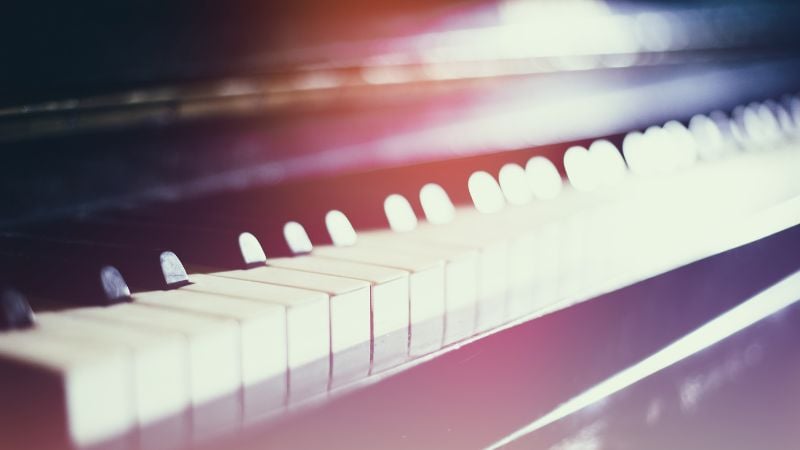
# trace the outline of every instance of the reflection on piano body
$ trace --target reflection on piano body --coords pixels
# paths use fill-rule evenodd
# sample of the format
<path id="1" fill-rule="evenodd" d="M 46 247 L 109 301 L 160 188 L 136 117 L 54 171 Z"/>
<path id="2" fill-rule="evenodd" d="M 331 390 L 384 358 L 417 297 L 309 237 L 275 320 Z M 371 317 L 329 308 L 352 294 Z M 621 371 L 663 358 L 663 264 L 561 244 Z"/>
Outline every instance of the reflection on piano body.
<path id="1" fill-rule="evenodd" d="M 394 435 L 397 424 L 378 420 L 402 398 L 425 405 L 411 388 L 415 374 L 448 373 L 430 382 L 467 399 L 530 386 L 497 386 L 513 369 L 544 357 L 558 365 L 559 328 L 535 343 L 522 338 L 561 320 L 571 328 L 611 318 L 570 320 L 582 308 L 642 308 L 613 296 L 649 285 L 657 298 L 659 279 L 700 288 L 721 281 L 712 268 L 755 246 L 768 247 L 775 266 L 732 275 L 760 290 L 798 268 L 796 227 L 800 214 L 800 97 L 796 96 L 797 44 L 786 39 L 794 8 L 779 3 L 661 7 L 582 1 L 557 4 L 508 1 L 376 9 L 376 17 L 397 15 L 399 28 L 376 40 L 357 36 L 331 43 L 309 34 L 305 48 L 266 45 L 255 70 L 235 66 L 222 78 L 153 89 L 124 78 L 136 90 L 105 90 L 46 102 L 7 100 L 0 119 L 1 138 L 16 161 L 6 180 L 12 194 L 0 229 L 0 281 L 3 285 L 0 342 L 0 414 L 3 448 L 213 448 L 217 446 L 369 446 L 381 440 L 389 448 L 512 445 L 543 425 L 525 428 L 524 406 L 486 402 L 486 408 L 508 408 L 509 422 L 488 420 L 488 411 L 442 413 L 468 436 L 448 442 L 428 405 L 404 426 L 417 430 L 416 442 Z M 652 325 L 662 336 L 642 347 L 654 352 L 722 312 L 715 305 L 671 324 Z M 358 423 L 343 426 L 332 414 L 374 408 L 375 428 L 358 438 Z M 570 415 L 601 398 L 557 398 Z M 585 376 L 603 373 L 585 346 L 574 357 L 585 360 Z M 317 429 L 322 423 L 338 429 L 318 436 L 292 435 L 292 430 Z M 784 286 L 781 301 L 764 318 L 800 298 Z M 609 356 L 606 363 L 618 371 L 631 361 Z M 331 19 L 330 34 L 357 15 Z M 419 30 L 422 17 L 437 17 L 442 23 Z M 745 300 L 739 291 L 718 305 Z M 670 307 L 662 297 L 657 307 L 670 317 Z M 464 387 L 458 392 L 459 367 L 464 367 Z M 364 36 L 382 29 L 372 23 Z"/>

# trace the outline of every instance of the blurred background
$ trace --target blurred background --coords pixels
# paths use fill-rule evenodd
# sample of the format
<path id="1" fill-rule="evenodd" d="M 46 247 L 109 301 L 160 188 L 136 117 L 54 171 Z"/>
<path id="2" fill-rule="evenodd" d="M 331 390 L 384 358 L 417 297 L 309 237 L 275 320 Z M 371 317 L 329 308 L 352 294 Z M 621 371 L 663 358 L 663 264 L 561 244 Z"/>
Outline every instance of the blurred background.
<path id="1" fill-rule="evenodd" d="M 13 224 L 80 210 L 175 199 L 313 177 L 378 169 L 610 135 L 718 109 L 728 111 L 738 104 L 777 96 L 797 89 L 798 41 L 794 36 L 800 8 L 791 1 L 622 2 L 593 0 L 552 1 L 496 0 L 323 1 L 304 0 L 291 2 L 19 2 L 2 7 L 0 61 L 0 141 L 5 159 L 0 186 L 8 195 L 0 212 L 0 224 Z"/>

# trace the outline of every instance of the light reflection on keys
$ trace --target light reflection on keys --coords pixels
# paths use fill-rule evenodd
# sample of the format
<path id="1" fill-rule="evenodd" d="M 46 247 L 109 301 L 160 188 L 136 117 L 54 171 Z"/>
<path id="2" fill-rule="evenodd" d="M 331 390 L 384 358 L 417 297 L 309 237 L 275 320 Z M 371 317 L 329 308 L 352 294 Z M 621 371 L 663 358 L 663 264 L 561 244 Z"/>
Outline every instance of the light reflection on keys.
<path id="1" fill-rule="evenodd" d="M 379 249 L 406 254 L 432 257 L 445 262 L 445 306 L 444 345 L 456 342 L 474 334 L 477 295 L 478 265 L 478 252 L 471 249 L 418 241 L 414 238 L 418 222 L 407 198 L 392 193 L 384 204 L 385 213 L 389 222 L 392 227 L 392 231 L 373 231 L 359 236 L 358 247 Z M 398 223 L 403 225 L 395 227 Z"/>
<path id="2" fill-rule="evenodd" d="M 409 354 L 420 355 L 439 349 L 443 343 L 447 328 L 447 272 L 449 264 L 437 257 L 424 253 L 392 249 L 392 251 L 367 245 L 356 245 L 357 237 L 348 218 L 341 211 L 331 210 L 326 215 L 326 225 L 334 246 L 322 246 L 313 251 L 312 255 L 335 259 L 376 265 L 409 271 Z M 404 217 L 403 222 L 412 224 L 417 221 L 414 217 Z M 406 216 L 410 208 L 405 208 Z"/>
<path id="3" fill-rule="evenodd" d="M 403 233 L 373 232 L 363 234 L 360 241 L 364 246 L 390 248 L 395 252 L 406 252 L 429 256 L 445 261 L 445 281 L 446 329 L 445 343 L 452 343 L 484 328 L 481 324 L 500 323 L 504 310 L 506 276 L 505 271 L 507 250 L 502 243 L 492 241 L 483 245 L 479 244 L 482 234 L 479 230 L 473 230 L 462 236 L 453 224 L 442 226 L 422 224 L 415 230 Z M 496 305 L 491 309 L 493 316 L 488 315 L 488 308 L 481 312 L 481 305 L 475 301 L 481 298 Z"/>
<path id="4" fill-rule="evenodd" d="M 208 315 L 196 314 L 137 304 L 122 304 L 109 307 L 83 308 L 72 310 L 67 313 L 119 326 L 177 334 L 186 340 L 189 349 L 190 383 L 192 402 L 192 429 L 193 439 L 199 439 L 238 427 L 241 420 L 241 403 L 238 394 L 242 383 L 239 330 L 235 321 Z"/>
<path id="5" fill-rule="evenodd" d="M 479 222 L 484 218 L 496 213 L 505 207 L 505 199 L 497 182 L 488 172 L 478 171 L 469 176 L 468 186 L 475 208 L 466 214 L 479 220 L 464 222 L 465 210 L 457 210 L 453 221 L 445 226 L 423 224 L 413 233 L 409 234 L 410 238 L 419 241 L 422 245 L 473 251 L 478 251 L 477 275 L 474 279 L 477 283 L 477 296 L 475 326 L 475 332 L 483 331 L 503 322 L 505 307 L 508 272 L 508 244 L 492 230 L 483 229 Z M 457 285 L 465 283 L 467 279 L 450 280 L 449 285 Z"/>
<path id="6" fill-rule="evenodd" d="M 330 323 L 331 385 L 335 386 L 352 381 L 368 374 L 370 365 L 370 283 L 358 280 L 273 267 L 262 266 L 246 270 L 235 270 L 215 272 L 214 276 L 307 289 L 327 294 L 329 299 Z"/>
<path id="7" fill-rule="evenodd" d="M 369 264 L 402 270 L 409 273 L 410 334 L 409 351 L 412 355 L 426 354 L 441 348 L 444 330 L 445 298 L 445 262 L 429 256 L 407 254 L 400 252 L 388 252 L 384 249 L 377 248 L 320 246 L 314 249 L 311 254 L 333 260 L 342 260 Z"/>
<path id="8" fill-rule="evenodd" d="M 377 266 L 371 266 L 345 261 L 333 261 L 323 258 L 301 256 L 294 258 L 281 258 L 269 260 L 269 264 L 273 266 L 351 278 L 369 282 L 372 308 L 372 326 L 373 354 L 372 371 L 379 371 L 383 368 L 393 366 L 405 360 L 408 352 L 409 302 L 409 277 L 408 272 Z"/>
<path id="9" fill-rule="evenodd" d="M 409 327 L 410 321 L 409 286 L 410 272 L 393 268 L 347 261 L 333 260 L 305 254 L 289 258 L 276 258 L 268 260 L 268 264 L 272 266 L 355 279 L 370 282 L 371 334 L 371 372 L 377 372 L 400 363 L 408 357 Z M 313 248 L 303 227 L 299 223 L 291 222 L 286 224 L 291 230 L 284 233 L 291 249 L 297 253 L 309 253 Z"/>
<path id="10" fill-rule="evenodd" d="M 253 417 L 283 405 L 286 392 L 287 345 L 286 340 L 286 312 L 284 308 L 274 304 L 181 289 L 169 291 L 158 291 L 138 293 L 133 296 L 134 303 L 232 320 L 237 323 L 239 336 L 238 351 L 241 362 L 241 383 L 243 391 L 243 413 L 245 417 Z"/>
<path id="11" fill-rule="evenodd" d="M 480 216 L 473 210 L 460 209 L 457 216 L 456 210 L 444 190 L 436 184 L 429 183 L 420 190 L 420 199 L 428 222 L 416 236 L 425 245 L 438 245 L 466 249 L 478 250 L 478 274 L 476 278 L 478 299 L 476 306 L 476 318 L 475 333 L 485 329 L 499 320 L 498 316 L 506 307 L 494 307 L 498 314 L 489 314 L 483 303 L 503 303 L 502 295 L 497 292 L 502 289 L 506 275 L 504 271 L 507 263 L 505 259 L 505 244 L 492 240 L 480 243 L 480 234 L 473 233 L 471 237 L 450 239 L 450 235 L 440 233 L 443 229 L 435 226 L 451 223 L 466 216 Z M 478 176 L 478 181 L 473 181 L 472 189 L 479 191 L 488 189 L 494 192 L 490 196 L 499 207 L 502 199 L 497 197 L 498 187 L 488 174 L 484 173 Z M 512 165 L 507 165 L 505 171 L 506 185 L 511 185 L 513 190 L 525 190 L 520 185 L 519 179 L 515 179 L 518 174 Z M 520 202 L 528 194 L 524 192 L 518 192 L 514 194 Z M 547 180 L 543 186 L 545 190 L 552 189 L 552 184 L 548 185 Z M 446 229 L 453 229 L 452 224 Z M 478 192 L 479 196 L 484 195 Z"/>
<path id="12" fill-rule="evenodd" d="M 189 356 L 187 343 L 177 335 L 158 331 L 121 327 L 68 314 L 46 313 L 37 315 L 35 329 L 30 331 L 56 339 L 66 338 L 96 346 L 112 348 L 117 351 L 121 349 L 131 357 L 133 362 L 133 388 L 139 430 L 138 439 L 140 447 L 149 449 L 179 447 L 188 437 L 188 423 L 183 415 L 191 406 L 189 387 L 190 372 L 188 364 Z"/>
<path id="13" fill-rule="evenodd" d="M 72 442 L 81 446 L 91 445 L 122 437 L 121 447 L 127 447 L 124 436 L 136 427 L 136 414 L 133 387 L 133 363 L 129 355 L 121 348 L 112 348 L 101 344 L 63 338 L 57 339 L 37 331 L 4 332 L 0 337 L 0 380 L 2 384 L 2 394 L 7 406 L 0 414 L 4 432 L 0 442 L 9 441 L 18 445 L 46 448 L 52 445 Z M 14 435 L 25 437 L 16 441 Z"/>
<path id="14" fill-rule="evenodd" d="M 528 229 L 521 229 L 513 231 L 514 241 L 509 247 L 509 289 L 505 315 L 506 320 L 512 320 L 532 312 L 536 310 L 537 297 L 544 293 L 536 289 L 542 287 L 542 273 L 545 265 L 553 264 L 556 260 L 554 255 L 547 255 L 550 259 L 543 259 L 543 243 L 548 237 L 534 227 Z M 521 208 L 531 203 L 534 197 L 534 184 L 524 168 L 515 164 L 507 164 L 501 168 L 499 175 L 499 182 L 504 195 L 509 203 L 514 208 Z M 557 191 L 560 191 L 560 178 Z M 531 166 L 535 166 L 535 160 Z"/>
<path id="15" fill-rule="evenodd" d="M 182 288 L 184 290 L 252 300 L 282 307 L 285 311 L 286 325 L 286 362 L 288 373 L 289 401 L 299 400 L 323 393 L 327 388 L 330 369 L 330 317 L 328 295 L 322 292 L 205 274 L 191 274 L 192 283 Z M 266 409 L 263 404 L 253 412 Z M 256 407 L 261 403 L 253 401 Z M 256 399 L 263 397 L 256 394 Z"/>

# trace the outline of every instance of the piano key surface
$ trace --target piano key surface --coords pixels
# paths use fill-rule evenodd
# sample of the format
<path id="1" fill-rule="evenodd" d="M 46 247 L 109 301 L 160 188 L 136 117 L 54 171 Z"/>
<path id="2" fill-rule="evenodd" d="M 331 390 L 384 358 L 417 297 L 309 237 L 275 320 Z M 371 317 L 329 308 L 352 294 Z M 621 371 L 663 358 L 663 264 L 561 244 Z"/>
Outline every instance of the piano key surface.
<path id="1" fill-rule="evenodd" d="M 239 270 L 215 272 L 215 276 L 308 289 L 326 293 L 329 301 L 330 329 L 331 383 L 345 383 L 366 375 L 370 368 L 370 288 L 369 283 L 357 280 L 307 272 L 289 270 L 276 267 L 262 267 L 245 270 Z"/>
<path id="2" fill-rule="evenodd" d="M 359 237 L 358 246 L 380 251 L 433 257 L 445 262 L 445 335 L 443 341 L 445 345 L 464 339 L 475 332 L 476 302 L 483 292 L 479 292 L 480 276 L 486 272 L 479 270 L 479 258 L 484 255 L 471 249 L 414 240 L 413 231 L 401 233 L 364 233 Z"/>
<path id="3" fill-rule="evenodd" d="M 332 441 L 357 449 L 379 444 L 394 449 L 420 446 L 484 448 L 556 409 L 559 405 L 648 356 L 800 269 L 795 248 L 800 229 L 795 227 L 775 235 L 640 282 L 594 300 L 487 336 L 418 366 L 331 401 L 299 418 L 257 430 L 253 436 L 234 441 L 243 449 L 271 446 L 302 448 Z M 594 434 L 599 442 L 630 442 L 667 449 L 678 443 L 690 447 L 711 438 L 721 446 L 742 449 L 763 445 L 780 447 L 797 439 L 794 418 L 798 406 L 785 395 L 798 363 L 792 350 L 797 336 L 797 305 L 688 358 L 684 363 L 657 373 L 596 405 L 513 442 L 511 448 L 545 447 L 580 439 L 599 422 L 605 424 Z M 765 415 L 770 417 L 769 433 L 745 426 L 708 438 L 708 427 L 765 420 Z M 698 381 L 721 379 L 721 384 L 713 384 L 697 398 L 691 410 L 684 409 L 685 395 Z M 654 402 L 660 405 L 660 414 L 652 413 Z M 690 431 L 688 435 L 673 432 L 677 428 Z"/>
<path id="4" fill-rule="evenodd" d="M 410 353 L 416 355 L 428 353 L 441 347 L 444 338 L 446 309 L 445 270 L 445 262 L 427 255 L 417 255 L 367 248 L 322 246 L 314 249 L 312 255 L 338 260 L 350 261 L 409 271 L 409 285 Z"/>
<path id="5" fill-rule="evenodd" d="M 245 414 L 252 409 L 270 410 L 282 406 L 286 393 L 287 350 L 286 311 L 282 306 L 272 304 L 178 289 L 174 291 L 146 292 L 135 294 L 133 298 L 134 303 L 234 320 L 238 323 L 239 339 L 237 349 L 241 359 L 241 385 L 244 392 L 243 398 Z M 252 398 L 246 391 L 258 388 L 261 392 L 260 398 Z"/>
<path id="6" fill-rule="evenodd" d="M 335 261 L 308 255 L 302 255 L 291 258 L 274 258 L 267 261 L 270 266 L 280 267 L 362 280 L 370 283 L 372 362 L 371 371 L 379 371 L 383 368 L 392 366 L 405 360 L 408 354 L 410 304 L 409 299 L 410 273 L 406 271 L 380 266 L 356 263 L 347 261 Z"/>
<path id="7" fill-rule="evenodd" d="M 88 446 L 121 439 L 120 445 L 127 446 L 125 437 L 137 424 L 133 360 L 124 349 L 95 342 L 50 335 L 33 330 L 3 333 L 0 337 L 0 375 L 2 382 L 0 391 L 5 404 L 11 406 L 0 413 L 0 419 L 6 432 L 2 438 L 5 446 L 31 445 L 44 447 L 77 445 Z"/>
<path id="8" fill-rule="evenodd" d="M 194 313 L 175 311 L 135 303 L 117 305 L 106 308 L 83 308 L 71 310 L 67 313 L 98 321 L 138 329 L 174 333 L 183 338 L 189 347 L 190 390 L 192 402 L 191 420 L 192 438 L 198 440 L 239 426 L 242 413 L 240 391 L 242 383 L 241 338 L 237 323 L 232 319 Z"/>
<path id="9" fill-rule="evenodd" d="M 285 309 L 286 356 L 290 393 L 293 397 L 302 398 L 322 392 L 327 388 L 330 365 L 329 361 L 331 348 L 329 297 L 322 292 L 206 274 L 193 273 L 191 277 L 193 283 L 180 289 L 214 295 L 220 295 L 226 298 L 240 298 L 280 306 Z"/>
<path id="10" fill-rule="evenodd" d="M 182 413 L 190 404 L 189 387 L 188 349 L 184 341 L 174 335 L 136 329 L 119 327 L 112 324 L 83 319 L 77 316 L 50 312 L 36 315 L 36 333 L 48 336 L 52 339 L 69 338 L 99 346 L 122 348 L 133 357 L 137 417 L 140 426 L 146 426 L 161 419 Z"/>

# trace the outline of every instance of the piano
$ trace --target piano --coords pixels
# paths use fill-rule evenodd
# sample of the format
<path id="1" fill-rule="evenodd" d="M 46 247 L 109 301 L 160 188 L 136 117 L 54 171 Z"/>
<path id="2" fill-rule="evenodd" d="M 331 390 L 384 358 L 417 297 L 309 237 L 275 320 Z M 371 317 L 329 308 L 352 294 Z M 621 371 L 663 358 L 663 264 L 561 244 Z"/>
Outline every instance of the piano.
<path id="1" fill-rule="evenodd" d="M 785 1 L 663 2 L 481 0 L 299 2 L 207 2 L 16 5 L 3 18 L 3 63 L 13 69 L 0 73 L 0 131 L 3 196 L 0 217 L 0 449 L 242 449 L 281 448 L 792 449 L 800 442 L 800 356 L 800 93 L 800 49 L 795 34 L 800 8 Z"/>

